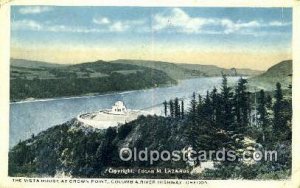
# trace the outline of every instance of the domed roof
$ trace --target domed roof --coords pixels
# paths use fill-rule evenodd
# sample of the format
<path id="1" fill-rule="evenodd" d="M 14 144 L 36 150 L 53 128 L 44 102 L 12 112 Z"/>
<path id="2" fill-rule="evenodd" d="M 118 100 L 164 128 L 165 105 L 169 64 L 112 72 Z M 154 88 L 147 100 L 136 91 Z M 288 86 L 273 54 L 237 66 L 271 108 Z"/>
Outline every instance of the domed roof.
<path id="1" fill-rule="evenodd" d="M 116 101 L 114 105 L 113 105 L 110 113 L 117 114 L 122 114 L 126 113 L 127 110 L 125 104 L 121 101 L 117 101 L 117 103 Z"/>
<path id="2" fill-rule="evenodd" d="M 114 106 L 125 106 L 123 102 L 124 101 L 119 101 L 115 102 Z"/>

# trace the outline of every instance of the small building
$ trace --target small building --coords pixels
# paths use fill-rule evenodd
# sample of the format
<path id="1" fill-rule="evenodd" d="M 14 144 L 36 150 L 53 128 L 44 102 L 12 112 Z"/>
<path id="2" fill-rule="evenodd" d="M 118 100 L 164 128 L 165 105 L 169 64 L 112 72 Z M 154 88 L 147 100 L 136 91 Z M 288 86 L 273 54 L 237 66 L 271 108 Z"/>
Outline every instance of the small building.
<path id="1" fill-rule="evenodd" d="M 117 101 L 112 107 L 111 112 L 109 113 L 114 114 L 125 114 L 127 111 L 126 107 L 122 101 Z"/>
<path id="2" fill-rule="evenodd" d="M 109 127 L 117 126 L 134 120 L 138 118 L 138 116 L 143 115 L 148 115 L 152 113 L 150 113 L 145 111 L 137 110 L 127 109 L 125 105 L 122 101 L 117 101 L 112 107 L 111 109 L 104 109 L 94 112 L 87 113 L 83 114 L 79 114 L 77 117 L 77 120 L 83 123 L 86 125 L 101 129 L 105 129 Z"/>

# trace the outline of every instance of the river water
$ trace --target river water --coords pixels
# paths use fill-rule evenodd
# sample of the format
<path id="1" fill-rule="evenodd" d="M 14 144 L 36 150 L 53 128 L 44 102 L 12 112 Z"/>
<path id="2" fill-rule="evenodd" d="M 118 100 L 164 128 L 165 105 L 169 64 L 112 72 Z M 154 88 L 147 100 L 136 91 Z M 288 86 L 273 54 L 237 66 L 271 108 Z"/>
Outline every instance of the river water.
<path id="1" fill-rule="evenodd" d="M 207 90 L 211 90 L 215 87 L 218 88 L 222 81 L 222 77 L 210 77 L 208 78 L 198 78 L 179 81 L 178 85 L 143 90 L 139 90 L 116 93 L 94 96 L 90 96 L 67 98 L 61 98 L 45 100 L 30 101 L 11 103 L 10 106 L 10 125 L 9 142 L 11 147 L 18 143 L 20 139 L 21 141 L 31 137 L 32 134 L 36 134 L 52 126 L 64 123 L 82 113 L 91 112 L 101 109 L 111 108 L 114 103 L 119 100 L 123 101 L 128 109 L 140 109 L 150 111 L 159 115 L 163 112 L 163 106 L 161 105 L 163 101 L 173 99 L 177 97 L 185 100 L 186 107 L 193 92 L 197 92 L 198 94 L 205 95 Z M 228 84 L 236 82 L 239 78 L 234 77 L 228 77 Z"/>

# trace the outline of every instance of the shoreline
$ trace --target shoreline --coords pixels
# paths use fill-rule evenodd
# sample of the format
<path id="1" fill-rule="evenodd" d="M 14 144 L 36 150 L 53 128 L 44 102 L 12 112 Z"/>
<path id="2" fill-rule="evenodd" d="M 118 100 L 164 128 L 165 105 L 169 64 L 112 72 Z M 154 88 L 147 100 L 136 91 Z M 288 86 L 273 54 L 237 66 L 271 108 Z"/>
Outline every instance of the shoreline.
<path id="1" fill-rule="evenodd" d="M 169 87 L 170 87 L 178 84 L 167 84 L 160 87 L 160 86 L 148 88 L 139 89 L 133 90 L 115 91 L 99 93 L 87 94 L 78 95 L 74 96 L 67 96 L 48 98 L 34 98 L 29 100 L 27 99 L 14 101 L 10 101 L 9 104 L 21 104 L 28 103 L 41 102 L 45 102 L 59 100 L 67 100 L 79 98 L 83 98 L 94 97 L 112 95 L 117 94 L 121 94 L 132 93 L 132 92 L 145 90 L 158 88 Z"/>
<path id="2" fill-rule="evenodd" d="M 10 101 L 9 104 L 21 104 L 28 103 L 41 102 L 45 102 L 59 100 L 68 100 L 72 99 L 81 98 L 94 97 L 111 95 L 119 93 L 120 94 L 130 93 L 132 92 L 145 90 L 158 88 L 171 87 L 177 85 L 182 81 L 186 80 L 204 78 L 221 78 L 221 76 L 214 76 L 212 77 L 200 77 L 185 79 L 181 80 L 177 80 L 177 84 L 167 84 L 155 87 L 132 90 L 116 91 L 115 91 L 99 93 L 84 94 L 75 96 L 65 96 L 50 98 L 34 98 L 31 100 L 26 99 L 14 101 Z M 231 76 L 227 78 L 237 77 L 241 77 L 239 76 Z"/>
<path id="3" fill-rule="evenodd" d="M 144 90 L 145 89 L 142 89 L 138 90 L 127 90 L 120 92 L 115 91 L 115 92 L 100 93 L 90 94 L 92 95 L 86 94 L 74 96 L 66 96 L 50 98 L 35 98 L 31 100 L 21 100 L 13 102 L 10 102 L 10 104 L 21 104 L 26 103 L 43 102 L 59 100 L 67 100 L 79 98 L 83 98 L 94 97 L 103 96 L 112 95 L 117 93 L 121 94 L 130 93 L 136 91 Z"/>

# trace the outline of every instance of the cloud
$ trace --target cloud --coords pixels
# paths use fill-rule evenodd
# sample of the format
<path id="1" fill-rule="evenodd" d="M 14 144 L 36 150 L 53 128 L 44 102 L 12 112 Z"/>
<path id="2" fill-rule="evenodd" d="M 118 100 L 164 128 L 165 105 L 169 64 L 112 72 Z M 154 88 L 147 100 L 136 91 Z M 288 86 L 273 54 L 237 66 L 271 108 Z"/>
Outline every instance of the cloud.
<path id="1" fill-rule="evenodd" d="M 105 32 L 105 30 L 93 28 L 79 27 L 73 27 L 65 25 L 51 25 L 43 24 L 39 22 L 32 20 L 19 20 L 17 21 L 13 21 L 12 24 L 12 29 L 15 30 L 23 30 L 38 31 L 57 32 L 63 32 L 82 33 L 96 33 Z"/>
<path id="2" fill-rule="evenodd" d="M 127 24 L 123 24 L 125 23 L 119 21 L 114 23 L 109 27 L 109 29 L 110 31 L 115 32 L 122 32 L 127 30 L 131 27 Z"/>
<path id="3" fill-rule="evenodd" d="M 143 33 L 156 32 L 168 33 L 199 34 L 222 35 L 234 34 L 257 36 L 265 36 L 269 31 L 270 35 L 277 34 L 282 32 L 275 28 L 290 26 L 292 22 L 287 22 L 275 20 L 267 22 L 260 20 L 250 20 L 246 21 L 238 20 L 232 20 L 228 18 L 196 17 L 192 17 L 180 8 L 174 8 L 164 12 L 153 15 L 152 20 L 142 19 L 124 20 L 118 19 L 114 19 L 107 17 L 95 17 L 90 21 L 95 24 L 92 26 L 69 26 L 68 24 L 60 25 L 53 25 L 51 21 L 39 22 L 27 19 L 14 21 L 12 23 L 12 30 L 19 30 L 43 31 L 54 32 L 62 32 L 85 33 L 103 33 L 116 32 L 114 33 L 127 32 Z"/>
<path id="4" fill-rule="evenodd" d="M 117 32 L 132 31 L 138 32 L 144 30 L 142 29 L 146 27 L 144 26 L 146 22 L 145 20 L 128 20 L 126 21 L 117 21 L 112 24 L 109 28 L 109 30 L 113 32 Z"/>
<path id="5" fill-rule="evenodd" d="M 258 35 L 260 34 L 255 34 L 255 32 L 261 32 L 258 28 L 275 27 L 281 27 L 291 25 L 291 23 L 280 22 L 278 21 L 274 21 L 267 23 L 260 21 L 256 20 L 246 21 L 240 21 L 242 20 L 235 21 L 225 18 L 216 18 L 196 17 L 192 17 L 185 12 L 179 8 L 174 8 L 162 14 L 157 14 L 153 16 L 153 27 L 154 31 L 161 32 L 165 31 L 170 32 L 174 32 L 190 34 L 229 34 L 233 33 L 237 34 Z"/>
<path id="6" fill-rule="evenodd" d="M 40 6 L 29 6 L 27 7 L 23 7 L 19 9 L 19 13 L 22 14 L 39 14 L 45 12 L 51 11 L 52 9 L 53 8 L 42 6 L 44 7 Z"/>
<path id="7" fill-rule="evenodd" d="M 223 28 L 224 30 L 222 31 L 226 34 L 228 34 L 242 31 L 246 29 L 251 29 L 258 28 L 262 26 L 262 24 L 257 21 L 242 22 L 240 21 L 234 22 L 231 20 L 227 19 L 223 19 L 219 21 L 218 20 L 218 25 L 219 24 L 224 27 Z"/>
<path id="8" fill-rule="evenodd" d="M 288 26 L 292 24 L 291 22 L 283 22 L 277 21 L 273 21 L 269 23 L 269 26 L 274 26 L 279 27 L 284 26 Z"/>
<path id="9" fill-rule="evenodd" d="M 107 26 L 103 28 L 107 29 L 108 32 L 124 32 L 130 30 L 135 30 L 135 31 L 139 30 L 139 27 L 136 26 L 143 26 L 146 22 L 147 21 L 142 19 L 132 20 L 112 20 L 106 17 L 95 17 L 97 18 L 93 18 L 92 22 L 95 24 L 105 26 Z"/>
<path id="10" fill-rule="evenodd" d="M 191 17 L 182 10 L 178 8 L 173 8 L 169 14 L 158 14 L 154 16 L 154 22 L 153 29 L 157 31 L 166 29 L 167 28 L 174 28 L 179 30 L 179 32 L 190 33 L 197 33 L 201 30 L 203 26 L 208 24 L 212 24 L 216 21 L 213 19 L 208 19 L 197 17 L 199 18 L 193 18 Z"/>
<path id="11" fill-rule="evenodd" d="M 42 30 L 43 28 L 43 26 L 39 23 L 35 21 L 31 20 L 20 20 L 16 21 L 13 21 L 12 24 L 12 29 L 15 30 L 22 30 L 26 29 L 31 30 L 37 30 L 35 31 Z"/>
<path id="12" fill-rule="evenodd" d="M 103 25 L 109 24 L 112 22 L 106 17 L 103 17 L 99 18 L 93 18 L 92 22 L 96 24 Z"/>
<path id="13" fill-rule="evenodd" d="M 47 23 L 43 23 L 33 20 L 23 19 L 25 20 L 22 20 L 12 21 L 12 30 L 23 30 L 38 31 L 57 32 L 61 32 L 82 33 L 95 33 L 116 32 L 124 32 L 130 30 L 140 31 L 143 27 L 139 28 L 139 27 L 135 28 L 134 26 L 138 26 L 143 24 L 145 22 L 141 20 L 122 21 L 124 22 L 119 21 L 111 22 L 104 24 L 104 27 L 99 28 L 95 27 L 91 28 L 92 27 L 79 26 L 57 25 L 52 25 L 51 22 Z M 97 20 L 100 21 L 102 20 Z"/>

